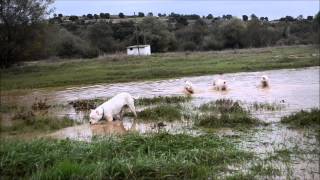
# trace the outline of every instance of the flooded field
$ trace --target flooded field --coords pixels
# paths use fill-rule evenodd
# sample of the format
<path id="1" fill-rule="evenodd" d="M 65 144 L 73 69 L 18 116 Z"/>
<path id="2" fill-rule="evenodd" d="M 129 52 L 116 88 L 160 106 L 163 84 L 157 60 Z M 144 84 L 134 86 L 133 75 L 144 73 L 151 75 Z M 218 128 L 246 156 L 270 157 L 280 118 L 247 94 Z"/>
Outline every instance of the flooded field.
<path id="1" fill-rule="evenodd" d="M 229 168 L 241 172 L 245 172 L 249 169 L 256 166 L 269 167 L 273 170 L 280 170 L 281 174 L 273 172 L 273 177 L 282 179 L 293 177 L 301 179 L 319 179 L 319 138 L 318 129 L 296 129 L 280 123 L 280 118 L 302 110 L 309 110 L 313 108 L 319 108 L 319 66 L 310 68 L 274 70 L 259 72 L 224 74 L 219 75 L 190 77 L 157 81 L 110 84 L 101 84 L 92 86 L 68 88 L 63 90 L 55 91 L 38 90 L 34 92 L 21 95 L 9 93 L 1 96 L 1 102 L 7 104 L 17 104 L 27 106 L 31 106 L 36 99 L 47 99 L 47 103 L 53 106 L 48 110 L 48 114 L 59 117 L 68 117 L 75 121 L 76 125 L 58 130 L 52 133 L 39 135 L 42 136 L 63 139 L 67 138 L 76 140 L 91 141 L 92 137 L 113 134 L 121 135 L 130 132 L 137 132 L 143 134 L 165 132 L 172 134 L 188 134 L 194 136 L 205 134 L 214 134 L 228 139 L 247 151 L 254 152 L 259 158 L 248 164 L 233 167 Z M 164 96 L 187 96 L 183 90 L 185 80 L 191 81 L 194 85 L 195 92 L 187 102 L 178 103 L 174 106 L 182 109 L 181 117 L 177 120 L 168 118 L 155 121 L 146 121 L 138 119 L 134 120 L 131 116 L 126 116 L 123 121 L 115 121 L 89 126 L 88 121 L 88 111 L 77 111 L 69 103 L 73 101 L 88 99 L 94 99 L 105 100 L 120 92 L 129 92 L 137 99 Z M 245 129 L 228 127 L 218 128 L 203 128 L 195 126 L 195 120 L 199 115 L 201 105 L 223 99 L 228 99 L 238 103 L 253 116 L 266 124 Z M 213 81 L 218 78 L 225 79 L 228 84 L 228 91 L 217 91 L 212 88 Z M 270 87 L 262 89 L 259 85 L 261 75 L 267 75 L 270 80 Z M 11 113 L 2 113 L 2 126 L 10 126 Z M 150 108 L 156 105 L 137 105 L 137 112 L 143 112 L 146 108 Z M 168 106 L 172 104 L 164 104 Z"/>
<path id="2" fill-rule="evenodd" d="M 183 89 L 184 81 L 189 80 L 194 84 L 195 92 L 192 96 L 192 104 L 199 105 L 211 101 L 219 99 L 228 99 L 237 100 L 248 103 L 263 103 L 280 104 L 284 107 L 280 111 L 268 113 L 269 112 L 262 113 L 258 112 L 256 115 L 267 121 L 277 121 L 282 116 L 301 109 L 309 109 L 315 107 L 319 107 L 319 67 L 311 67 L 311 68 L 275 70 L 261 72 L 239 73 L 226 74 L 207 76 L 190 77 L 175 79 L 156 81 L 110 84 L 102 84 L 91 86 L 68 88 L 64 90 L 56 91 L 37 90 L 33 92 L 21 95 L 19 94 L 3 94 L 0 100 L 4 103 L 30 105 L 37 99 L 47 99 L 49 104 L 67 104 L 71 101 L 85 99 L 92 99 L 96 98 L 105 99 L 109 98 L 120 92 L 128 92 L 136 98 L 163 96 L 178 96 L 185 95 Z M 217 91 L 212 88 L 213 80 L 223 77 L 228 83 L 229 90 L 222 92 Z M 78 120 L 83 118 L 85 113 L 81 112 L 76 113 L 73 108 L 64 107 L 57 112 L 60 115 L 68 115 Z M 260 88 L 259 83 L 262 75 L 267 75 L 270 79 L 270 88 Z"/>

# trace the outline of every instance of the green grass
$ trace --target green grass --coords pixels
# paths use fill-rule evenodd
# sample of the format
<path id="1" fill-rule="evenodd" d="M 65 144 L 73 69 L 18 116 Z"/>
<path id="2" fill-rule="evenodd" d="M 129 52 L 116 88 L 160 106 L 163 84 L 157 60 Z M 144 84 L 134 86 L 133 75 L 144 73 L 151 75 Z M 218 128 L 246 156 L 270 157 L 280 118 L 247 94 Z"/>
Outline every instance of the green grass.
<path id="1" fill-rule="evenodd" d="M 109 57 L 102 59 L 74 60 L 69 60 L 48 63 L 44 62 L 40 62 L 36 64 L 13 67 L 8 69 L 1 70 L 1 90 L 26 89 L 70 86 L 101 83 L 111 83 L 161 79 L 188 76 L 249 71 L 256 71 L 272 69 L 291 68 L 314 66 L 319 66 L 319 58 L 311 55 L 318 52 L 317 47 L 311 46 L 292 46 L 290 47 L 277 47 L 258 49 L 248 49 L 233 51 L 209 52 L 177 53 L 154 54 L 148 57 L 124 57 L 116 61 Z M 290 58 L 290 55 L 297 55 L 302 58 Z"/>
<path id="2" fill-rule="evenodd" d="M 312 109 L 311 111 L 307 111 L 301 110 L 301 111 L 288 116 L 284 117 L 281 119 L 281 123 L 288 124 L 293 127 L 308 127 L 306 126 L 313 127 L 319 127 L 320 123 L 320 111 L 317 107 L 316 109 Z"/>
<path id="3" fill-rule="evenodd" d="M 178 120 L 181 120 L 182 114 L 182 107 L 179 105 L 165 104 L 164 106 L 163 104 L 155 107 L 147 108 L 137 113 L 138 117 L 139 120 L 148 121 L 165 121 L 170 122 Z"/>
<path id="4" fill-rule="evenodd" d="M 12 125 L 8 126 L 1 126 L 0 128 L 1 132 L 7 132 L 15 134 L 19 133 L 32 132 L 36 132 L 34 131 L 41 132 L 55 130 L 70 126 L 77 124 L 75 121 L 66 117 L 61 118 L 46 116 L 35 116 L 30 113 L 22 115 L 17 119 L 13 120 L 13 121 Z"/>
<path id="5" fill-rule="evenodd" d="M 135 105 L 148 106 L 148 105 L 161 104 L 165 103 L 167 104 L 182 103 L 187 102 L 191 100 L 191 97 L 189 96 L 173 96 L 169 97 L 165 96 L 157 96 L 159 97 L 147 98 L 141 98 L 136 100 Z"/>
<path id="6" fill-rule="evenodd" d="M 6 113 L 14 111 L 15 111 L 19 108 L 15 105 L 11 105 L 3 103 L 0 103 L 0 113 Z"/>
<path id="7" fill-rule="evenodd" d="M 58 179 L 165 179 L 209 179 L 216 178 L 218 175 L 227 171 L 227 166 L 233 164 L 241 164 L 253 158 L 253 154 L 239 149 L 233 144 L 226 140 L 213 135 L 205 135 L 196 137 L 187 135 L 155 134 L 150 136 L 146 136 L 131 134 L 119 137 L 111 137 L 100 140 L 96 140 L 90 143 L 65 140 L 33 140 L 29 142 L 13 140 L 5 140 L 0 147 L 0 173 L 1 179 L 11 178 Z"/>
<path id="8" fill-rule="evenodd" d="M 82 111 L 87 110 L 94 109 L 98 106 L 105 102 L 106 101 L 108 100 L 106 99 L 86 99 L 84 100 L 80 100 L 70 101 L 69 104 L 73 106 L 73 108 L 77 111 Z"/>
<path id="9" fill-rule="evenodd" d="M 200 112 L 196 117 L 195 122 L 196 126 L 198 126 L 208 128 L 230 127 L 232 128 L 246 126 L 252 126 L 257 125 L 263 123 L 258 120 L 250 116 L 249 112 L 240 106 L 239 102 L 227 99 L 221 99 L 216 101 L 207 103 L 200 106 L 199 108 Z"/>
<path id="10" fill-rule="evenodd" d="M 256 111 L 259 110 L 264 110 L 273 111 L 280 110 L 284 107 L 279 104 L 275 103 L 260 103 L 254 102 L 256 103 L 252 103 L 250 107 L 252 109 Z"/>

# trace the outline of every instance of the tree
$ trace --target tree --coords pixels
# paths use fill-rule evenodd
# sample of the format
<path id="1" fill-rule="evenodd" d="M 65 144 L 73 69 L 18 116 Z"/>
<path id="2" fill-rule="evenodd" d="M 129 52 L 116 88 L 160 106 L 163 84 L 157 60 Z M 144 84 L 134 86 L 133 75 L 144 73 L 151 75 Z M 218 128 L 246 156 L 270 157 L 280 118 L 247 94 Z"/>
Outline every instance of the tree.
<path id="1" fill-rule="evenodd" d="M 188 22 L 186 18 L 181 16 L 177 17 L 176 18 L 176 23 L 177 21 L 176 25 L 176 29 L 179 29 L 183 27 L 188 25 Z"/>
<path id="2" fill-rule="evenodd" d="M 120 17 L 118 18 L 124 18 L 125 17 L 123 13 L 121 11 L 118 16 Z"/>
<path id="3" fill-rule="evenodd" d="M 6 68 L 18 61 L 30 59 L 34 59 L 34 57 L 38 55 L 39 49 L 36 49 L 42 47 L 40 39 L 44 25 L 43 21 L 45 16 L 50 14 L 52 12 L 48 8 L 52 1 L 50 0 L 0 0 L 0 50 L 1 68 Z M 36 43 L 38 44 L 36 47 Z"/>
<path id="4" fill-rule="evenodd" d="M 304 15 L 300 15 L 296 18 L 298 21 L 302 21 L 304 19 L 303 16 Z"/>
<path id="5" fill-rule="evenodd" d="M 69 17 L 70 22 L 71 21 L 77 21 L 78 20 L 78 16 L 72 15 Z"/>
<path id="6" fill-rule="evenodd" d="M 154 17 L 146 17 L 138 24 L 138 28 L 136 32 L 135 33 L 138 38 L 139 43 L 144 43 L 144 41 L 148 44 L 150 44 L 152 52 L 163 52 L 168 51 L 173 40 L 173 36 L 168 30 L 168 29 L 164 23 L 158 19 Z M 136 43 L 136 39 L 131 40 L 135 43 Z"/>
<path id="7" fill-rule="evenodd" d="M 105 19 L 106 18 L 105 13 L 101 13 L 99 14 L 100 18 Z"/>
<path id="8" fill-rule="evenodd" d="M 114 41 L 113 36 L 112 38 L 113 33 L 112 29 L 109 24 L 96 23 L 96 24 L 90 26 L 88 30 L 88 38 L 92 45 L 104 52 L 111 52 L 115 49 L 113 47 Z"/>
<path id="9" fill-rule="evenodd" d="M 97 19 L 99 19 L 99 16 L 96 14 L 94 14 L 94 18 Z"/>
<path id="10" fill-rule="evenodd" d="M 143 12 L 138 12 L 138 17 L 144 17 L 145 16 Z"/>
<path id="11" fill-rule="evenodd" d="M 247 15 L 243 15 L 242 18 L 243 21 L 248 21 L 248 16 Z"/>
<path id="12" fill-rule="evenodd" d="M 223 17 L 222 18 L 227 20 L 231 20 L 232 19 L 232 15 L 228 14 L 227 15 L 223 15 Z"/>
<path id="13" fill-rule="evenodd" d="M 58 17 L 61 18 L 63 17 L 63 14 L 58 14 Z"/>
<path id="14" fill-rule="evenodd" d="M 221 24 L 220 29 L 222 33 L 222 35 L 225 41 L 225 47 L 230 48 L 239 48 L 243 47 L 243 37 L 245 32 L 245 28 L 246 28 L 244 24 L 241 20 L 237 19 L 232 19 L 229 21 L 225 21 Z"/>
<path id="15" fill-rule="evenodd" d="M 207 14 L 209 15 L 205 18 L 209 19 L 213 19 L 213 15 L 211 14 Z"/>
<path id="16" fill-rule="evenodd" d="M 105 13 L 105 17 L 106 19 L 110 19 L 110 13 Z"/>
<path id="17" fill-rule="evenodd" d="M 150 11 L 148 14 L 149 17 L 152 17 L 153 15 L 152 11 L 151 13 Z"/>
<path id="18" fill-rule="evenodd" d="M 87 14 L 87 18 L 90 19 L 94 18 L 93 17 L 93 15 L 91 14 Z"/>
<path id="19" fill-rule="evenodd" d="M 258 20 L 258 18 L 255 14 L 251 14 L 251 20 Z"/>
<path id="20" fill-rule="evenodd" d="M 307 20 L 310 21 L 314 20 L 313 19 L 313 16 L 307 16 Z"/>

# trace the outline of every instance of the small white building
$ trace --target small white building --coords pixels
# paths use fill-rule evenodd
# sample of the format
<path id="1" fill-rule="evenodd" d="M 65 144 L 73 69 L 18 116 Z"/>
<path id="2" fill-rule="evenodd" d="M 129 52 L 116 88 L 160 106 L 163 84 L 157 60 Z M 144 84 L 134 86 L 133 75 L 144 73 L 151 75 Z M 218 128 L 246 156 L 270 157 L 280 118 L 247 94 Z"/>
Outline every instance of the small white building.
<path id="1" fill-rule="evenodd" d="M 151 55 L 151 50 L 150 45 L 133 45 L 135 46 L 131 46 L 127 47 L 127 55 L 132 55 L 136 56 L 143 55 Z"/>

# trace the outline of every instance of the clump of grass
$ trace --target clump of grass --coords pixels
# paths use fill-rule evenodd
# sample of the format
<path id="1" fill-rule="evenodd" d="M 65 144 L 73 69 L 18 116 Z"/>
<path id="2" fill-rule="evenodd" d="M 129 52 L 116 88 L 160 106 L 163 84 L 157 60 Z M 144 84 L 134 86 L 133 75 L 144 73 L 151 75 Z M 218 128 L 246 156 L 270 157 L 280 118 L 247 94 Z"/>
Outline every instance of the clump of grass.
<path id="1" fill-rule="evenodd" d="M 280 110 L 284 107 L 279 104 L 273 103 L 260 103 L 254 102 L 256 103 L 251 104 L 250 108 L 255 110 L 255 111 L 260 110 L 264 110 L 273 111 Z"/>
<path id="2" fill-rule="evenodd" d="M 240 105 L 238 101 L 234 101 L 230 99 L 220 99 L 213 102 L 211 102 L 204 104 L 199 107 L 199 110 L 204 111 L 216 112 L 221 113 L 239 112 L 244 112 L 245 110 Z"/>
<path id="3" fill-rule="evenodd" d="M 36 98 L 36 101 L 33 103 L 31 109 L 32 107 L 32 110 L 36 111 L 43 110 L 47 110 L 52 106 L 47 104 L 47 99 L 41 100 L 40 98 L 39 102 Z"/>
<path id="4" fill-rule="evenodd" d="M 155 107 L 144 109 L 144 110 L 137 113 L 138 117 L 138 119 L 141 119 L 145 121 L 169 121 L 169 122 L 177 120 L 181 120 L 182 114 L 181 110 L 181 106 L 177 105 L 160 105 Z"/>
<path id="5" fill-rule="evenodd" d="M 14 179 L 24 178 L 45 179 L 108 179 L 210 179 L 215 178 L 226 170 L 228 165 L 243 163 L 253 158 L 253 153 L 248 152 L 241 150 L 235 145 L 222 138 L 212 135 L 204 135 L 195 137 L 187 135 L 173 135 L 160 133 L 147 136 L 132 134 L 125 135 L 117 138 L 111 137 L 94 141 L 90 143 L 66 140 L 52 140 L 40 139 L 28 142 L 7 139 L 0 147 L 0 161 L 1 179 L 13 178 Z"/>
<path id="6" fill-rule="evenodd" d="M 157 96 L 159 97 L 147 98 L 143 98 L 136 100 L 136 105 L 140 105 L 144 106 L 156 104 L 167 103 L 167 104 L 180 103 L 187 102 L 191 100 L 191 97 L 189 96 L 174 96 L 170 97 L 162 96 Z"/>
<path id="7" fill-rule="evenodd" d="M 239 102 L 230 100 L 222 99 L 214 102 L 210 102 L 199 107 L 199 110 L 203 112 L 199 114 L 196 117 L 195 123 L 197 126 L 204 127 L 214 128 L 225 127 L 251 126 L 261 124 L 261 122 L 255 118 L 251 117 L 251 116 L 248 111 L 247 111 L 243 108 L 240 106 Z"/>
<path id="8" fill-rule="evenodd" d="M 1 102 L 0 105 L 0 113 L 6 113 L 14 111 L 18 109 L 19 108 L 15 105 L 13 105 L 5 104 Z"/>
<path id="9" fill-rule="evenodd" d="M 21 107 L 17 108 L 13 115 L 12 120 L 29 120 L 35 117 L 35 113 L 31 110 L 27 110 L 26 107 Z"/>
<path id="10" fill-rule="evenodd" d="M 99 99 L 91 99 L 87 100 L 79 100 L 71 101 L 68 103 L 74 107 L 76 111 L 82 111 L 87 110 L 94 109 L 101 104 L 107 100 Z"/>
<path id="11" fill-rule="evenodd" d="M 256 175 L 265 177 L 280 176 L 281 174 L 281 173 L 280 169 L 274 167 L 269 164 L 259 163 L 254 165 L 250 168 L 250 170 L 252 175 Z"/>
<path id="12" fill-rule="evenodd" d="M 33 116 L 30 116 L 26 119 L 19 119 L 18 121 L 14 121 L 12 125 L 7 127 L 1 127 L 1 131 L 4 132 L 20 133 L 24 132 L 43 131 L 47 131 L 59 129 L 70 126 L 74 125 L 76 122 L 69 118 L 68 117 L 58 118 L 47 116 L 37 116 L 31 115 Z"/>
<path id="13" fill-rule="evenodd" d="M 294 127 L 317 126 L 319 126 L 320 124 L 320 110 L 317 108 L 315 108 L 310 111 L 306 111 L 302 110 L 301 111 L 285 117 L 281 118 L 281 123 L 288 124 Z"/>

